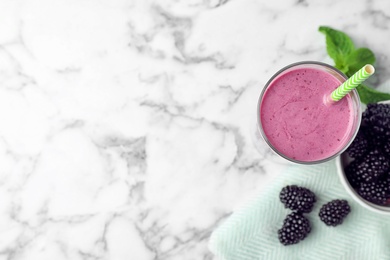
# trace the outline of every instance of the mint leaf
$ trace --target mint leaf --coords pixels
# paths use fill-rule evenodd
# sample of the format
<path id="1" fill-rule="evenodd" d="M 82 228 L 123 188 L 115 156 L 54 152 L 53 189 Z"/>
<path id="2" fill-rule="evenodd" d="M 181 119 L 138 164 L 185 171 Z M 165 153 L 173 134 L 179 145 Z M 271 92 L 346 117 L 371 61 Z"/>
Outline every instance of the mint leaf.
<path id="1" fill-rule="evenodd" d="M 326 44 L 328 55 L 335 61 L 335 67 L 350 77 L 357 71 L 367 64 L 374 64 L 376 60 L 374 53 L 367 48 L 363 48 L 355 49 L 354 45 L 349 36 L 342 32 L 326 26 L 320 26 L 318 30 L 326 35 Z M 357 88 L 362 103 L 368 104 L 371 103 L 376 103 L 380 101 L 390 100 L 390 93 L 384 93 L 371 88 L 361 84 Z"/>
<path id="2" fill-rule="evenodd" d="M 358 92 L 362 103 L 367 104 L 372 103 L 376 103 L 381 101 L 390 100 L 390 94 L 381 92 L 378 91 L 362 84 L 358 86 L 357 89 Z"/>
<path id="3" fill-rule="evenodd" d="M 348 72 L 349 68 L 346 58 L 353 52 L 355 48 L 353 43 L 349 36 L 342 32 L 325 26 L 320 26 L 318 30 L 326 35 L 326 44 L 328 55 L 333 59 L 335 63 L 335 67 L 345 73 Z"/>
<path id="4" fill-rule="evenodd" d="M 346 62 L 348 65 L 348 70 L 346 74 L 349 78 L 351 76 L 360 69 L 367 64 L 374 64 L 376 60 L 374 53 L 369 49 L 367 48 L 360 48 L 358 49 L 357 49 L 351 53 L 346 57 Z"/>

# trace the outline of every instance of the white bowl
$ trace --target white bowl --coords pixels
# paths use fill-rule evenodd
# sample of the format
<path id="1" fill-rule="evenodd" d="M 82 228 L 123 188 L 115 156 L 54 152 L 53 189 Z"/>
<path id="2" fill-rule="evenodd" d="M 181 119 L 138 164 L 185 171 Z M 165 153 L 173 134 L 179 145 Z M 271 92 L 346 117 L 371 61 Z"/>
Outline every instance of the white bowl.
<path id="1" fill-rule="evenodd" d="M 341 182 L 344 187 L 354 200 L 362 206 L 372 211 L 383 214 L 390 215 L 390 206 L 381 206 L 370 202 L 362 198 L 349 183 L 346 177 L 344 170 L 345 166 L 348 165 L 348 164 L 350 160 L 346 154 L 346 153 L 341 154 L 336 160 L 337 171 Z"/>
<path id="2" fill-rule="evenodd" d="M 362 206 L 370 210 L 381 214 L 390 215 L 390 206 L 381 206 L 370 202 L 362 198 L 349 183 L 349 182 L 346 177 L 344 170 L 347 165 L 351 162 L 351 160 L 348 155 L 347 156 L 346 151 L 336 158 L 336 162 L 337 170 L 340 180 L 342 184 L 346 190 L 352 197 L 354 200 Z M 390 104 L 390 101 L 386 101 L 382 102 L 379 103 L 383 103 Z"/>

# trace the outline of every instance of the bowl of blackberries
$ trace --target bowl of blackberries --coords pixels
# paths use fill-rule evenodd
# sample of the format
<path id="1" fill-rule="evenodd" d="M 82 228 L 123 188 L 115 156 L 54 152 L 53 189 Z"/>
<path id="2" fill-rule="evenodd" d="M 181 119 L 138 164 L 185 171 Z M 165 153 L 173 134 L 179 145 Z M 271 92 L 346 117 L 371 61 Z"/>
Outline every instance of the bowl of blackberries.
<path id="1" fill-rule="evenodd" d="M 342 183 L 350 195 L 361 205 L 371 210 L 376 212 L 390 215 L 390 101 L 368 104 L 362 115 L 362 122 L 358 132 L 354 140 L 347 150 L 338 157 L 337 162 L 338 173 Z"/>

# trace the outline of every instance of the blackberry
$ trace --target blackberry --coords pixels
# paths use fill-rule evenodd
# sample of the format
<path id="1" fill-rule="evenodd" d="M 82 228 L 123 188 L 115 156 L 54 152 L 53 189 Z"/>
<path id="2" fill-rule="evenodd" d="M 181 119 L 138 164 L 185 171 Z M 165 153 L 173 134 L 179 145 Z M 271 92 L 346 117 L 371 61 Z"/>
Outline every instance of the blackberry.
<path id="1" fill-rule="evenodd" d="M 363 182 L 362 175 L 363 174 L 359 174 L 359 170 L 358 167 L 360 164 L 360 162 L 356 160 L 353 160 L 345 169 L 346 178 L 351 185 L 352 187 L 357 188 L 361 186 L 359 185 Z"/>
<path id="2" fill-rule="evenodd" d="M 386 141 L 382 147 L 383 154 L 390 160 L 390 139 Z"/>
<path id="3" fill-rule="evenodd" d="M 349 175 L 349 180 L 351 180 L 351 183 L 356 180 L 356 182 L 352 185 L 357 186 L 361 181 L 366 182 L 375 182 L 386 174 L 390 167 L 389 160 L 381 153 L 376 149 L 369 152 L 365 157 L 360 160 L 356 160 L 351 163 L 351 166 L 346 168 L 347 172 L 348 170 L 347 179 Z"/>
<path id="4" fill-rule="evenodd" d="M 375 150 L 370 151 L 366 157 L 365 156 L 364 162 L 368 167 L 366 179 L 363 175 L 363 179 L 367 182 L 371 180 L 376 180 L 383 176 L 387 173 L 390 168 L 390 163 L 388 159 L 377 149 L 373 149 Z"/>
<path id="5" fill-rule="evenodd" d="M 357 190 L 359 195 L 366 200 L 379 205 L 385 205 L 389 196 L 389 184 L 387 180 L 383 180 L 381 181 L 369 183 L 361 183 L 361 187 Z"/>
<path id="6" fill-rule="evenodd" d="M 288 245 L 295 244 L 306 238 L 306 236 L 310 233 L 311 229 L 310 223 L 308 219 L 303 216 L 301 212 L 293 212 L 287 216 L 283 223 L 282 228 L 278 230 L 278 237 L 280 242 L 284 245 Z"/>
<path id="7" fill-rule="evenodd" d="M 347 201 L 345 200 L 333 200 L 323 205 L 320 210 L 319 215 L 320 218 L 326 225 L 331 226 L 336 226 L 342 223 L 345 217 L 349 214 L 351 210 L 349 205 Z"/>
<path id="8" fill-rule="evenodd" d="M 365 125 L 370 126 L 374 133 L 388 139 L 389 137 L 390 139 L 390 104 L 381 104 L 375 103 L 373 104 L 368 104 L 367 107 L 362 116 L 363 122 Z"/>
<path id="9" fill-rule="evenodd" d="M 298 185 L 290 185 L 285 187 L 284 187 L 281 191 L 279 196 L 280 200 L 285 206 L 285 208 L 288 208 L 292 210 L 305 213 L 309 213 L 312 209 L 314 204 L 316 201 L 315 195 L 313 192 L 306 188 L 297 186 Z"/>
<path id="10" fill-rule="evenodd" d="M 348 155 L 352 158 L 359 158 L 364 156 L 367 152 L 369 148 L 369 144 L 362 128 L 360 128 L 358 133 L 356 137 L 352 143 L 347 150 Z"/>
<path id="11" fill-rule="evenodd" d="M 383 143 L 385 138 L 382 134 L 377 133 L 376 131 L 372 129 L 372 126 L 365 126 L 365 134 L 368 141 L 369 149 L 376 149 L 382 146 Z"/>

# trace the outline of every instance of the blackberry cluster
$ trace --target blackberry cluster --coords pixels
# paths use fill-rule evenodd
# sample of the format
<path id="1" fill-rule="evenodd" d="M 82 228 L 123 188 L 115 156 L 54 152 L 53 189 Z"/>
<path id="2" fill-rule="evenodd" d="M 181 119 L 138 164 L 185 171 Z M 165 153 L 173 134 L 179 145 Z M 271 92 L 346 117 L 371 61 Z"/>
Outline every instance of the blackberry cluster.
<path id="1" fill-rule="evenodd" d="M 359 170 L 359 167 L 360 163 L 358 160 L 354 160 L 344 169 L 346 176 L 349 182 L 353 188 L 359 188 L 361 183 L 362 183 L 362 175 Z"/>
<path id="2" fill-rule="evenodd" d="M 342 224 L 344 218 L 349 214 L 351 210 L 349 205 L 347 201 L 345 200 L 333 200 L 322 206 L 320 210 L 319 215 L 320 218 L 326 225 L 331 226 L 338 226 L 336 225 Z"/>
<path id="3" fill-rule="evenodd" d="M 390 122 L 390 104 L 369 104 L 366 110 L 363 114 L 362 121 L 362 125 L 359 130 L 358 134 L 354 141 L 347 150 L 348 155 L 354 159 L 345 169 L 346 176 L 350 184 L 358 192 L 360 196 L 368 201 L 381 205 L 386 205 L 390 200 Z"/>
<path id="4" fill-rule="evenodd" d="M 390 139 L 388 140 L 386 140 L 388 141 L 384 143 L 383 147 L 382 151 L 383 149 L 384 156 L 385 154 L 390 161 Z"/>
<path id="5" fill-rule="evenodd" d="M 366 154 L 369 149 L 369 144 L 365 133 L 361 130 L 362 131 L 359 131 L 355 139 L 352 144 L 348 147 L 347 151 L 348 155 L 352 158 L 358 158 L 362 157 Z"/>
<path id="6" fill-rule="evenodd" d="M 371 128 L 374 133 L 385 138 L 390 138 L 390 105 L 386 104 L 381 104 L 375 103 L 373 104 L 369 104 L 368 103 L 367 108 L 363 114 L 363 123 Z"/>
<path id="7" fill-rule="evenodd" d="M 284 245 L 288 245 L 295 244 L 306 238 L 306 236 L 310 233 L 311 229 L 310 223 L 308 219 L 301 214 L 303 213 L 297 212 L 291 212 L 284 220 L 282 228 L 278 232 L 278 237 L 280 242 Z"/>
<path id="8" fill-rule="evenodd" d="M 295 185 L 290 185 L 292 186 L 287 186 L 283 188 L 281 192 L 279 197 L 281 202 L 285 205 L 285 208 L 288 208 L 294 211 L 296 211 L 304 213 L 308 213 L 312 210 L 313 206 L 316 201 L 316 198 L 314 193 L 308 189 L 303 187 L 299 187 Z"/>
<path id="9" fill-rule="evenodd" d="M 376 150 L 371 150 L 365 157 L 360 160 L 354 160 L 346 169 L 346 175 L 350 176 L 350 181 L 353 187 L 357 187 L 363 182 L 367 183 L 371 182 L 375 182 L 383 178 L 387 173 L 389 169 L 389 161 L 380 151 Z"/>
<path id="10" fill-rule="evenodd" d="M 357 191 L 363 198 L 369 201 L 379 205 L 383 205 L 387 204 L 387 200 L 389 199 L 389 184 L 387 180 L 382 180 L 384 181 L 377 182 L 365 183 L 361 183 L 361 184 Z"/>

